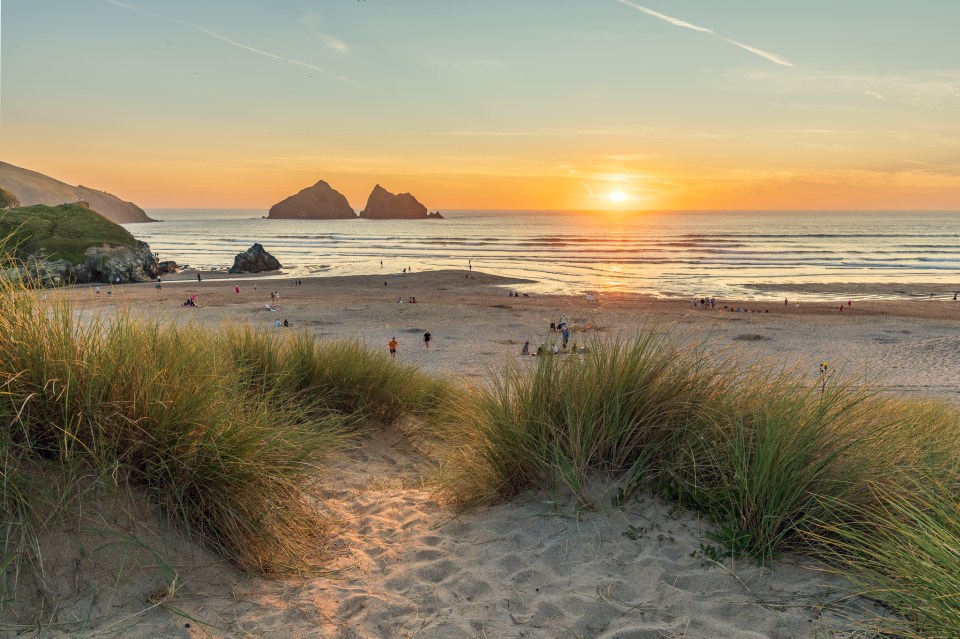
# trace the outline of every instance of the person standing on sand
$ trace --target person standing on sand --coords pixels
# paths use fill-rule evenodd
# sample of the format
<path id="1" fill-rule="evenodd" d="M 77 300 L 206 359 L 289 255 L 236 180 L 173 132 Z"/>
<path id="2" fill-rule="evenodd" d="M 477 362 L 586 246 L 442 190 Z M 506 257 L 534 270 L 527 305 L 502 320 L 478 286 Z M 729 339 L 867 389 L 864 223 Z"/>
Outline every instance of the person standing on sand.
<path id="1" fill-rule="evenodd" d="M 197 278 L 198 282 L 202 282 L 202 279 L 201 274 L 199 271 L 197 274 Z"/>
<path id="2" fill-rule="evenodd" d="M 235 294 L 239 295 L 240 291 L 240 289 L 239 285 L 236 285 L 235 288 Z"/>
<path id="3" fill-rule="evenodd" d="M 395 358 L 397 348 L 398 344 L 395 337 L 394 337 L 389 341 L 388 345 L 391 358 Z"/>
<path id="4" fill-rule="evenodd" d="M 429 350 L 431 337 L 431 333 L 428 329 L 424 334 L 424 336 L 423 337 L 426 349 Z"/>

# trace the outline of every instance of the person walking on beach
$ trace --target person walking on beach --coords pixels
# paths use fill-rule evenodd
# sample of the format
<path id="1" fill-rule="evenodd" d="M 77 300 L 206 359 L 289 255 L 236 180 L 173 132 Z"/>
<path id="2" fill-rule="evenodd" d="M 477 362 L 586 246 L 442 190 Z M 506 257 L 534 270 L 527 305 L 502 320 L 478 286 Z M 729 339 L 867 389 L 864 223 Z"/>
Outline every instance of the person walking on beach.
<path id="1" fill-rule="evenodd" d="M 395 358 L 397 348 L 398 344 L 395 337 L 394 337 L 389 341 L 388 345 L 391 358 Z"/>
<path id="2" fill-rule="evenodd" d="M 431 334 L 429 330 L 428 330 L 424 333 L 423 337 L 426 349 L 429 349 L 430 346 Z"/>
<path id="3" fill-rule="evenodd" d="M 240 289 L 239 285 L 236 285 L 235 288 L 235 294 L 239 295 L 240 291 Z"/>
<path id="4" fill-rule="evenodd" d="M 202 282 L 202 279 L 201 274 L 199 271 L 197 274 L 197 278 L 198 282 Z"/>

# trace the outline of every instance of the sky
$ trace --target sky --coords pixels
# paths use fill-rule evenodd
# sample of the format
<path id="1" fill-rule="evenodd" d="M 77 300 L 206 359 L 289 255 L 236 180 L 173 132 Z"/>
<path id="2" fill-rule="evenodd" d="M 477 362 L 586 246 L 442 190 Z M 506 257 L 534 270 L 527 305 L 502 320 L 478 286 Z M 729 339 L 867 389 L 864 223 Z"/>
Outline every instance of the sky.
<path id="1" fill-rule="evenodd" d="M 68 182 L 106 190 L 145 208 L 265 208 L 323 179 L 361 210 L 375 183 L 393 192 L 411 192 L 430 209 L 797 210 L 960 209 L 960 0 L 205 0 L 0 0 L 0 159 Z"/>

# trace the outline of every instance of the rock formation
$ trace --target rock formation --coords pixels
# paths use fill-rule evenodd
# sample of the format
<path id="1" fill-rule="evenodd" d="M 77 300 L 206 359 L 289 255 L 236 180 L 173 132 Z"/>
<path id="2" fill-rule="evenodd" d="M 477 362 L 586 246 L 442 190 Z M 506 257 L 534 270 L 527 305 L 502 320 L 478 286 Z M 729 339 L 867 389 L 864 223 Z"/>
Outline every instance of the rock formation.
<path id="1" fill-rule="evenodd" d="M 276 258 L 264 250 L 263 246 L 258 243 L 254 243 L 252 247 L 245 252 L 237 254 L 233 266 L 229 269 L 229 273 L 235 274 L 242 273 L 257 273 L 265 271 L 277 270 L 283 267 Z"/>
<path id="2" fill-rule="evenodd" d="M 40 205 L 6 209 L 0 219 L 0 237 L 9 237 L 8 246 L 12 252 L 0 277 L 9 278 L 25 278 L 29 285 L 55 286 L 72 283 L 119 283 L 148 281 L 157 275 L 157 260 L 147 244 L 137 240 L 126 230 L 79 203 L 51 207 Z"/>
<path id="3" fill-rule="evenodd" d="M 4 162 L 0 162 L 0 185 L 19 199 L 23 206 L 42 204 L 50 206 L 81 201 L 87 202 L 94 211 L 111 221 L 119 224 L 156 221 L 148 217 L 144 211 L 133 203 L 124 201 L 111 194 L 82 186 L 72 186 L 36 172 L 21 168 Z"/>
<path id="4" fill-rule="evenodd" d="M 406 193 L 395 195 L 386 190 L 378 184 L 374 188 L 369 197 L 365 208 L 360 214 L 360 218 L 371 219 L 428 219 L 427 209 L 413 195 Z"/>
<path id="5" fill-rule="evenodd" d="M 321 179 L 313 186 L 306 188 L 276 204 L 271 208 L 267 217 L 271 219 L 355 219 L 357 215 L 345 197 Z"/>
<path id="6" fill-rule="evenodd" d="M 157 267 L 158 273 L 162 275 L 170 274 L 174 274 L 179 272 L 180 268 L 176 261 L 172 260 L 167 260 L 158 262 Z"/>
<path id="7" fill-rule="evenodd" d="M 62 259 L 54 259 L 41 253 L 28 256 L 19 266 L 5 270 L 3 277 L 24 277 L 30 285 L 57 286 L 68 284 L 97 283 L 120 283 L 143 282 L 151 280 L 157 275 L 156 258 L 146 243 L 138 241 L 136 248 L 111 246 L 91 247 L 86 251 L 84 261 L 78 264 Z"/>

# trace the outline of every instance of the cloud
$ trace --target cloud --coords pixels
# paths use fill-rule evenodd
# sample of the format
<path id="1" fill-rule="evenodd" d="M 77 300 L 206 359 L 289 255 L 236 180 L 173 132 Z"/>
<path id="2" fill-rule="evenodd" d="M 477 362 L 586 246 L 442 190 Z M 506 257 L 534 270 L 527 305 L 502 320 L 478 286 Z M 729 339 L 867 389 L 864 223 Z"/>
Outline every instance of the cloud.
<path id="1" fill-rule="evenodd" d="M 349 51 L 348 45 L 343 41 L 336 37 L 329 34 L 321 33 L 317 35 L 324 44 L 327 47 L 339 53 L 344 54 Z"/>
<path id="2" fill-rule="evenodd" d="M 710 28 L 702 27 L 668 15 L 660 13 L 628 0 L 615 0 L 620 3 L 675 26 L 712 35 L 729 44 L 747 51 L 776 64 L 792 68 L 796 66 L 781 56 L 747 44 L 721 36 Z"/>
<path id="3" fill-rule="evenodd" d="M 351 84 L 357 84 L 356 82 L 346 77 L 331 72 L 316 65 L 298 60 L 285 57 L 238 42 L 202 26 L 175 18 L 151 12 L 144 9 L 115 0 L 104 0 L 108 3 L 146 15 L 178 24 L 197 30 L 215 39 L 247 51 L 266 57 L 290 64 L 307 68 L 334 79 Z"/>
<path id="4" fill-rule="evenodd" d="M 629 6 L 650 16 L 655 17 L 676 26 L 710 34 L 716 33 L 709 28 L 701 27 L 673 17 L 660 13 L 626 0 L 615 0 L 622 4 Z"/>
<path id="5" fill-rule="evenodd" d="M 779 93 L 790 91 L 797 92 L 808 92 L 811 86 L 831 88 L 838 91 L 860 95 L 868 95 L 878 100 L 915 105 L 950 105 L 960 98 L 960 70 L 914 70 L 908 74 L 891 73 L 884 70 L 863 70 L 858 68 L 850 72 L 821 72 L 813 71 L 786 75 L 757 70 L 735 71 L 738 75 L 754 81 L 769 83 L 770 89 Z"/>
<path id="6" fill-rule="evenodd" d="M 313 13 L 308 13 L 302 17 L 301 22 L 324 46 L 340 54 L 345 54 L 349 52 L 349 47 L 346 42 L 339 38 L 324 31 L 321 27 L 323 20 L 321 16 Z"/>
<path id="7" fill-rule="evenodd" d="M 731 39 L 723 38 L 724 41 L 730 44 L 745 50 L 780 65 L 790 67 L 794 67 L 796 66 L 781 56 Z"/>

